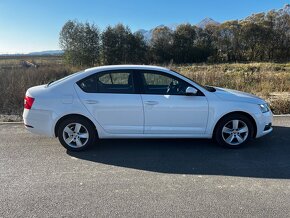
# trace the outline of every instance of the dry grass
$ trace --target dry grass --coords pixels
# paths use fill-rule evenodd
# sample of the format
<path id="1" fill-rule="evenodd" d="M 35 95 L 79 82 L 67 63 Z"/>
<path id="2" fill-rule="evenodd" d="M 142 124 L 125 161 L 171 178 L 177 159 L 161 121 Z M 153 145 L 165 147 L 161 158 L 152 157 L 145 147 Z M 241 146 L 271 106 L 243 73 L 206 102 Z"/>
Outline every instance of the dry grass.
<path id="1" fill-rule="evenodd" d="M 14 67 L 18 65 L 22 60 L 35 62 L 35 63 L 40 65 L 57 64 L 63 64 L 62 57 L 60 56 L 1 56 L 0 59 L 0 65 L 1 67 L 6 66 L 10 66 Z"/>
<path id="2" fill-rule="evenodd" d="M 290 63 L 285 64 L 265 63 L 252 63 L 248 64 L 204 64 L 176 66 L 166 66 L 177 71 L 192 79 L 198 83 L 235 89 L 252 93 L 264 98 L 269 102 L 274 113 L 279 114 L 290 114 Z M 57 79 L 79 70 L 69 67 L 67 67 L 53 59 L 45 60 L 38 59 L 34 62 L 40 63 L 40 68 L 20 68 L 18 60 L 7 60 L 0 62 L 0 102 L 0 114 L 21 114 L 23 109 L 23 98 L 27 89 L 32 86 L 49 83 L 49 81 Z M 11 68 L 7 69 L 7 63 Z M 6 66 L 1 68 L 4 64 Z"/>
<path id="3" fill-rule="evenodd" d="M 176 66 L 170 67 L 175 69 L 186 76 L 200 83 L 209 85 L 226 87 L 227 88 L 236 89 L 257 94 L 257 93 L 261 93 L 261 95 L 266 96 L 273 92 L 290 92 L 290 64 L 280 64 L 258 63 L 253 63 L 249 64 L 226 64 L 204 65 Z"/>
<path id="4" fill-rule="evenodd" d="M 290 114 L 290 100 L 288 99 L 277 99 L 279 100 L 275 100 L 270 103 L 270 105 L 274 114 Z"/>
<path id="5" fill-rule="evenodd" d="M 46 67 L 42 67 L 37 69 L 35 68 L 22 68 L 6 70 L 0 69 L 0 94 L 1 92 L 0 99 L 1 102 L 0 107 L 0 114 L 21 114 L 23 109 L 23 99 L 26 91 L 29 87 L 42 84 L 45 84 L 52 80 L 55 80 L 63 77 L 67 75 L 72 71 L 63 66 L 48 66 Z"/>
<path id="6" fill-rule="evenodd" d="M 271 108 L 275 114 L 290 114 L 290 63 L 283 64 L 269 63 L 251 63 L 249 64 L 221 64 L 205 65 L 173 66 L 169 67 L 173 69 L 201 84 L 223 87 L 248 92 L 260 96 L 270 103 Z"/>

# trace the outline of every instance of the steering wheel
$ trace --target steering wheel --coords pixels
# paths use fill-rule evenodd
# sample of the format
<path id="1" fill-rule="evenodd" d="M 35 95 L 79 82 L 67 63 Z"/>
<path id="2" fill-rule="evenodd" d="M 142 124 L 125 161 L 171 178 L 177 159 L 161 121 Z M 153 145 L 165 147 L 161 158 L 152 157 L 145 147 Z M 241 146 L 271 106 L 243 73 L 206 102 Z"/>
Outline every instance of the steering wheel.
<path id="1" fill-rule="evenodd" d="M 179 93 L 180 89 L 180 86 L 178 82 L 177 81 L 173 81 L 168 85 L 166 93 L 169 94 L 175 94 Z"/>

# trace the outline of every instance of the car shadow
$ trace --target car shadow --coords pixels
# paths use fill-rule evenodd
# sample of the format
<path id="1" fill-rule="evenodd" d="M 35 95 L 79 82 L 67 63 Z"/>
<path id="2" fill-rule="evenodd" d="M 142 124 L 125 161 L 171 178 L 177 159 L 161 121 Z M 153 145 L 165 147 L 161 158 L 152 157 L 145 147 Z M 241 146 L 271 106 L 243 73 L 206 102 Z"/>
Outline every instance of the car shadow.
<path id="1" fill-rule="evenodd" d="M 89 150 L 81 152 L 66 152 L 71 156 L 81 159 L 99 163 L 135 169 L 161 173 L 180 174 L 215 175 L 268 178 L 290 179 L 290 127 L 285 127 L 275 126 L 274 131 L 270 134 L 261 138 L 253 140 L 242 148 L 238 149 L 228 149 L 220 147 L 210 140 L 176 139 L 120 139 L 100 140 L 96 146 Z"/>

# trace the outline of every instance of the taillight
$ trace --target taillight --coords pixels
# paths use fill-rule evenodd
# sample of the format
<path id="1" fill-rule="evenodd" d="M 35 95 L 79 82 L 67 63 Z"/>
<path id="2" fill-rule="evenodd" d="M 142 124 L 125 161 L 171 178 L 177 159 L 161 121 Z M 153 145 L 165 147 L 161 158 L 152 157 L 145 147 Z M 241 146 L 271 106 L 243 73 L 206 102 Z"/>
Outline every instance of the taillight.
<path id="1" fill-rule="evenodd" d="M 24 101 L 24 108 L 27 109 L 31 109 L 32 106 L 34 101 L 34 98 L 27 96 L 25 96 Z"/>

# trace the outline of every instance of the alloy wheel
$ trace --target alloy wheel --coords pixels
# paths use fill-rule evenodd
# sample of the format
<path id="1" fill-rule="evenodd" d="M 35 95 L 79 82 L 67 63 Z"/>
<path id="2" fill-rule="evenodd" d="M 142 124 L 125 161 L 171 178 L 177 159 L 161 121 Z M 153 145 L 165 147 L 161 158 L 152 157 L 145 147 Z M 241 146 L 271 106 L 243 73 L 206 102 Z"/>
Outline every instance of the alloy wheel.
<path id="1" fill-rule="evenodd" d="M 67 145 L 73 148 L 80 148 L 84 146 L 85 146 L 89 139 L 89 133 L 86 127 L 83 125 L 79 123 L 69 123 L 63 130 L 63 139 Z"/>
<path id="2" fill-rule="evenodd" d="M 246 123 L 245 122 L 241 120 L 236 119 L 228 122 L 223 126 L 222 131 L 222 137 L 225 142 L 230 145 L 239 145 L 244 142 L 247 138 L 249 134 L 249 129 Z"/>

